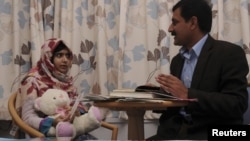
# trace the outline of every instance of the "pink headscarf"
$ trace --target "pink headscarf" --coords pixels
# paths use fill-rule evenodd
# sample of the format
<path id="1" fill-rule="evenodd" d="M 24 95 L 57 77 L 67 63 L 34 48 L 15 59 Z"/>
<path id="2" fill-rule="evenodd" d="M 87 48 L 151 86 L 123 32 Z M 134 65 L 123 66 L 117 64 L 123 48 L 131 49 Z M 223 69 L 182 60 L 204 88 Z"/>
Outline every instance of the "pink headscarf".
<path id="1" fill-rule="evenodd" d="M 41 57 L 39 61 L 37 62 L 37 66 L 31 69 L 28 74 L 23 80 L 21 84 L 23 88 L 27 84 L 27 88 L 25 89 L 22 88 L 22 91 L 27 91 L 21 93 L 26 93 L 27 95 L 32 94 L 38 94 L 34 97 L 38 97 L 42 95 L 47 89 L 54 88 L 63 90 L 67 92 L 68 92 L 70 98 L 75 98 L 76 96 L 76 89 L 73 85 L 73 80 L 71 76 L 69 76 L 69 71 L 66 75 L 62 73 L 57 70 L 56 69 L 54 65 L 51 61 L 52 56 L 54 51 L 58 46 L 61 41 L 67 48 L 67 45 L 60 39 L 53 38 L 48 40 L 42 45 L 41 50 Z M 30 83 L 26 84 L 26 80 L 31 77 L 33 77 L 31 86 Z M 71 50 L 68 48 L 71 54 L 71 56 L 73 56 Z M 18 90 L 21 91 L 21 89 Z M 33 92 L 36 91 L 35 93 Z"/>

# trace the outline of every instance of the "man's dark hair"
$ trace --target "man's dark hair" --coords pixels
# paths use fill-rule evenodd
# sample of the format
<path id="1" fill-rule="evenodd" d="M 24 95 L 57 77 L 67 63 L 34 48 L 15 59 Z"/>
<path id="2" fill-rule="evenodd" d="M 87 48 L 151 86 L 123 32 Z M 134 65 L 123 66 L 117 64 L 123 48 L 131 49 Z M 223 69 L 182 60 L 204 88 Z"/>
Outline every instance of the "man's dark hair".
<path id="1" fill-rule="evenodd" d="M 186 21 L 190 20 L 190 18 L 194 16 L 197 17 L 198 21 L 198 26 L 199 24 L 200 30 L 204 33 L 208 33 L 211 31 L 212 21 L 212 11 L 210 6 L 206 0 L 180 0 L 179 2 L 175 4 L 172 10 L 173 12 L 177 9 L 180 8 L 181 15 L 185 20 Z"/>

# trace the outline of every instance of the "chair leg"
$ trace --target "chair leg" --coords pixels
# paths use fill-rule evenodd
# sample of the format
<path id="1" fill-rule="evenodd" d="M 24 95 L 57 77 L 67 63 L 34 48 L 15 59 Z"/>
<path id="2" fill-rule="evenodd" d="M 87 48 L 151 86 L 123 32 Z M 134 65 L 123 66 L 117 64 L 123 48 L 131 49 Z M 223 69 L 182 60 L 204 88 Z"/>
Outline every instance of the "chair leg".
<path id="1" fill-rule="evenodd" d="M 111 130 L 112 130 L 112 135 L 111 140 L 117 140 L 118 132 L 118 127 L 114 125 L 110 124 L 106 122 L 102 122 L 101 125 L 102 126 L 107 128 Z"/>

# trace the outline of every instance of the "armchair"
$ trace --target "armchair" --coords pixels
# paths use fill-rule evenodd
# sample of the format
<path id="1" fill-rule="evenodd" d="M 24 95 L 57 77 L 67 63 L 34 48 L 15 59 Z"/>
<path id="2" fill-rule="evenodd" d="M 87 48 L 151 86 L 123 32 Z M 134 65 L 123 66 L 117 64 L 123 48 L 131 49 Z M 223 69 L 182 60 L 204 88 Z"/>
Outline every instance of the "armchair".
<path id="1" fill-rule="evenodd" d="M 17 112 L 15 108 L 15 104 L 17 93 L 18 92 L 14 92 L 10 97 L 8 101 L 8 109 L 12 118 L 12 121 L 24 132 L 28 134 L 32 137 L 42 138 L 46 136 L 45 135 L 30 126 L 23 121 Z M 108 129 L 112 131 L 111 140 L 117 140 L 118 131 L 118 127 L 109 123 L 102 121 L 101 126 Z M 17 136 L 14 138 L 18 138 Z"/>

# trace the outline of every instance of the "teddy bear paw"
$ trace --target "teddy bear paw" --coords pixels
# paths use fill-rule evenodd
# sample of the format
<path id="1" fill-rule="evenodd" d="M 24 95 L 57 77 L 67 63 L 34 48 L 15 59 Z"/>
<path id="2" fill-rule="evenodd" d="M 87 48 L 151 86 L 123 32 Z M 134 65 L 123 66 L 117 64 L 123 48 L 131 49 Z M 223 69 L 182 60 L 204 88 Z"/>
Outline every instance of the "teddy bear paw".
<path id="1" fill-rule="evenodd" d="M 56 127 L 56 136 L 59 137 L 72 137 L 74 136 L 74 132 L 75 132 L 74 128 L 72 124 L 68 122 L 59 122 L 57 126 Z"/>
<path id="2" fill-rule="evenodd" d="M 98 108 L 94 106 L 91 106 L 90 111 L 89 109 L 89 113 L 94 115 L 99 122 L 103 120 L 105 117 L 106 119 L 107 114 L 109 110 L 106 108 Z"/>

